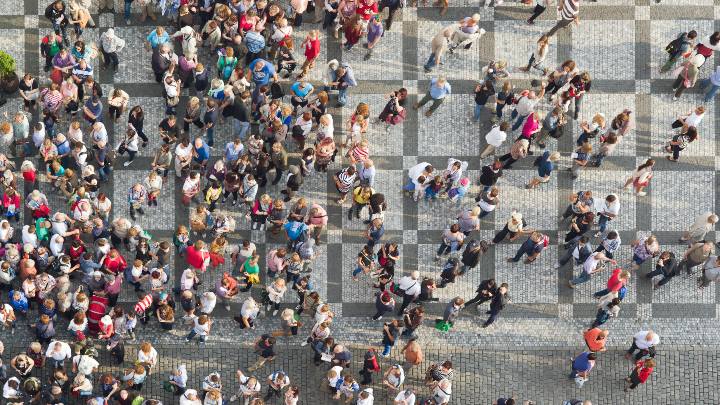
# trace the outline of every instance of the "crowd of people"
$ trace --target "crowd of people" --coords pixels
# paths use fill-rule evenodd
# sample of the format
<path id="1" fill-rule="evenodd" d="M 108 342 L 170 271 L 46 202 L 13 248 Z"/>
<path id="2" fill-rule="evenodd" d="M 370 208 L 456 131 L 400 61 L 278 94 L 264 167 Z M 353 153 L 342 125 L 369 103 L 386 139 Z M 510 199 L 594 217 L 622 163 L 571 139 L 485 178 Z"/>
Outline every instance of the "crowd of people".
<path id="1" fill-rule="evenodd" d="M 457 222 L 444 231 L 435 258 L 441 269 L 437 278 L 409 269 L 395 273 L 402 246 L 385 237 L 385 212 L 396 210 L 375 187 L 376 171 L 367 134 L 371 124 L 389 131 L 408 117 L 406 88 L 389 91 L 383 111 L 371 112 L 368 102 L 355 102 L 346 122 L 336 123 L 332 113 L 349 103 L 348 92 L 364 78 L 345 61 L 320 61 L 321 38 L 341 42 L 347 51 L 362 42 L 367 60 L 405 2 L 401 0 L 291 0 L 288 5 L 262 0 L 201 0 L 177 1 L 125 0 L 124 21 L 164 21 L 145 35 L 146 55 L 166 111 L 148 111 L 119 85 L 104 95 L 97 70 L 119 71 L 127 42 L 110 27 L 97 38 L 87 38 L 83 30 L 95 25 L 88 0 L 55 0 L 44 11 L 54 30 L 40 40 L 46 78 L 25 74 L 19 84 L 24 109 L 0 121 L 2 210 L 0 225 L 0 286 L 3 290 L 0 321 L 12 335 L 19 324 L 27 323 L 37 339 L 2 367 L 3 396 L 8 403 L 161 404 L 160 399 L 144 398 L 143 383 L 158 367 L 158 352 L 149 341 L 140 342 L 132 366 L 119 375 L 98 374 L 98 351 L 107 350 L 118 365 L 124 363 L 126 342 L 136 342 L 135 328 L 154 322 L 160 330 L 185 329 L 185 341 L 204 345 L 213 335 L 213 311 L 218 303 L 230 310 L 234 301 L 240 309 L 234 317 L 238 328 L 254 330 L 260 313 L 279 318 L 280 330 L 260 335 L 254 345 L 259 360 L 237 375 L 239 390 L 230 393 L 217 373 L 206 376 L 200 388 L 188 387 L 188 369 L 182 364 L 167 380 L 164 388 L 178 396 L 180 404 L 220 404 L 237 401 L 257 405 L 279 398 L 286 405 L 298 404 L 301 388 L 282 369 L 257 374 L 275 360 L 276 337 L 308 334 L 298 342 L 312 350 L 315 366 L 329 368 L 323 386 L 334 398 L 363 405 L 373 404 L 373 373 L 395 405 L 448 404 L 452 393 L 453 364 L 449 361 L 429 366 L 423 388 L 404 385 L 406 372 L 425 361 L 416 330 L 424 323 L 424 303 L 440 300 L 434 294 L 479 266 L 480 257 L 496 244 L 517 241 L 520 249 L 507 262 L 533 264 L 550 244 L 550 237 L 531 227 L 521 212 L 513 211 L 502 229 L 488 242 L 471 236 L 502 201 L 500 177 L 516 162 L 536 153 L 537 176 L 527 180 L 526 188 L 544 187 L 566 159 L 573 179 L 603 162 L 632 130 L 632 110 L 593 111 L 588 120 L 578 120 L 582 103 L 592 84 L 591 74 L 569 59 L 552 70 L 544 65 L 552 35 L 579 22 L 577 0 L 559 2 L 559 23 L 540 38 L 523 71 L 537 76 L 526 89 L 513 89 L 508 62 L 496 59 L 481 69 L 482 79 L 474 89 L 474 120 L 493 122 L 480 157 L 483 161 L 475 205 L 456 214 Z M 622 243 L 612 224 L 620 214 L 622 190 L 643 197 L 653 176 L 654 160 L 648 158 L 616 192 L 596 200 L 592 190 L 573 191 L 560 223 L 568 226 L 557 268 L 570 264 L 582 268 L 567 284 L 573 288 L 612 266 L 606 288 L 593 294 L 599 301 L 597 316 L 583 336 L 588 349 L 573 360 L 571 377 L 581 387 L 603 352 L 609 331 L 599 328 L 618 314 L 632 278 L 643 263 L 656 257 L 655 270 L 646 274 L 658 289 L 684 270 L 689 274 L 700 266 L 699 289 L 720 278 L 720 260 L 704 237 L 718 221 L 717 215 L 705 212 L 680 239 L 689 246 L 682 259 L 662 250 L 652 234 L 632 241 L 633 259 L 623 267 L 614 255 Z M 353 356 L 347 345 L 332 338 L 333 311 L 317 289 L 313 267 L 328 219 L 327 206 L 304 195 L 303 183 L 310 176 L 330 176 L 349 220 L 367 223 L 366 240 L 351 271 L 353 280 L 368 278 L 374 288 L 365 294 L 376 302 L 375 322 L 390 314 L 378 335 L 383 346 L 367 350 L 357 381 L 349 367 Z M 458 207 L 471 196 L 467 162 L 451 158 L 444 169 L 423 161 L 408 170 L 404 192 L 416 201 L 446 199 Z M 675 68 L 675 99 L 695 85 L 699 70 L 720 41 L 720 32 L 700 44 L 696 30 L 670 38 L 663 73 Z M 510 302 L 510 284 L 493 278 L 481 281 L 473 298 L 452 297 L 433 327 L 447 333 L 469 306 L 489 303 L 483 328 L 491 326 Z M 137 221 L 156 206 L 172 172 L 190 219 L 177 227 L 171 240 L 156 240 Z M 444 53 L 457 54 L 472 48 L 485 32 L 476 13 L 444 27 L 433 38 L 425 73 L 442 68 Z M 637 363 L 627 380 L 627 390 L 647 381 L 655 365 L 656 333 L 646 330 L 635 335 L 627 356 Z M 705 108 L 700 106 L 671 124 L 675 134 L 663 148 L 674 163 L 688 144 L 698 139 Z M 147 171 L 144 179 L 127 189 L 128 212 L 117 211 L 107 188 L 116 164 Z M 437 75 L 412 107 L 431 117 L 453 93 L 450 81 Z M 287 241 L 285 246 L 259 253 L 252 239 L 229 242 L 239 223 Z M 550 138 L 560 138 L 573 123 L 581 130 L 571 154 L 548 150 Z M 139 167 L 136 156 L 159 134 L 150 167 Z M 720 86 L 720 69 L 703 82 L 708 102 Z M 230 120 L 231 142 L 215 145 L 216 127 Z M 118 302 L 122 291 L 134 291 L 138 301 L 131 307 Z M 531 25 L 549 4 L 538 0 L 527 23 Z M 381 365 L 394 349 L 402 353 L 405 362 Z M 157 128 L 144 127 L 146 114 L 163 115 Z M 51 367 L 51 381 L 41 381 L 32 370 Z M 302 37 L 295 32 L 313 15 L 315 26 Z M 114 12 L 114 1 L 100 0 L 100 12 Z M 291 289 L 298 299 L 295 305 L 280 306 Z M 169 262 L 174 254 L 183 269 L 177 278 Z M 43 191 L 57 195 L 65 204 L 54 206 Z M 203 274 L 213 274 L 210 286 L 200 287 Z M 319 69 L 325 85 L 308 80 Z M 61 339 L 55 328 L 68 328 L 69 338 Z M 515 398 L 497 400 L 497 404 L 515 404 Z M 439 2 L 443 15 L 449 2 Z M 298 42 L 303 58 L 293 52 Z M 216 270 L 225 263 L 230 271 Z"/>

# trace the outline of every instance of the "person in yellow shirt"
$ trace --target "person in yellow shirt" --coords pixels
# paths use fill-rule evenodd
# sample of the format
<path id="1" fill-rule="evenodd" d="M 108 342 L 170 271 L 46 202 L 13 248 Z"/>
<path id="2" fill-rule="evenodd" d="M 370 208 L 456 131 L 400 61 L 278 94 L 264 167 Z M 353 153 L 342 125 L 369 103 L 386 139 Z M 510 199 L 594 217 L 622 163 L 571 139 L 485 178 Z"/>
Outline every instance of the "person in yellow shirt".
<path id="1" fill-rule="evenodd" d="M 348 220 L 352 220 L 353 213 L 355 213 L 355 218 L 360 219 L 360 212 L 363 207 L 369 204 L 371 196 L 375 193 L 374 189 L 368 186 L 357 186 L 353 191 L 353 203 L 351 207 L 348 211 Z"/>

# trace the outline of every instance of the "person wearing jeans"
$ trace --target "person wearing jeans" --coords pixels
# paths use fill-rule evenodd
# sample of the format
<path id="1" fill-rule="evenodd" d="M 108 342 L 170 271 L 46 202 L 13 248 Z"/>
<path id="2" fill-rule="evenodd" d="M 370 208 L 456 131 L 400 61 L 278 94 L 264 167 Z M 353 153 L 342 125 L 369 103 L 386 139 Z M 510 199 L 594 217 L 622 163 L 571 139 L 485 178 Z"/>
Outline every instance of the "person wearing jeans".
<path id="1" fill-rule="evenodd" d="M 383 337 L 382 341 L 383 347 L 382 357 L 388 357 L 390 353 L 392 348 L 395 344 L 400 333 L 400 320 L 394 320 L 384 324 L 383 329 Z"/>
<path id="2" fill-rule="evenodd" d="M 592 295 L 596 298 L 599 298 L 606 295 L 610 293 L 616 293 L 623 287 L 624 287 L 629 279 L 630 275 L 628 271 L 616 268 L 611 275 L 608 280 L 606 288 L 596 292 Z"/>
<path id="3" fill-rule="evenodd" d="M 207 314 L 203 314 L 198 317 L 194 319 L 194 324 L 193 328 L 189 333 L 186 338 L 186 342 L 190 342 L 195 336 L 198 336 L 199 342 L 202 345 L 204 345 L 210 332 L 210 327 L 212 323 Z"/>
<path id="4" fill-rule="evenodd" d="M 432 100 L 432 105 L 425 113 L 425 117 L 430 117 L 434 112 L 442 103 L 447 96 L 451 94 L 451 86 L 444 77 L 440 77 L 431 79 L 430 87 L 424 97 L 419 102 L 414 104 L 413 108 L 417 110 Z"/>
<path id="5" fill-rule="evenodd" d="M 720 87 L 720 66 L 717 66 L 715 72 L 711 74 L 708 78 L 701 80 L 700 85 L 702 89 L 709 87 L 708 91 L 705 93 L 704 100 L 705 103 L 709 103 L 714 97 Z"/>
<path id="6" fill-rule="evenodd" d="M 559 258 L 556 268 L 560 268 L 566 264 L 572 259 L 574 259 L 574 264 L 579 265 L 584 263 L 590 255 L 592 251 L 592 249 L 589 243 L 589 238 L 586 236 L 582 236 L 575 245 L 566 250 L 562 257 Z"/>
<path id="7" fill-rule="evenodd" d="M 592 275 L 603 270 L 602 263 L 609 262 L 614 265 L 618 264 L 615 260 L 607 258 L 602 252 L 594 252 L 584 261 L 582 270 L 578 276 L 569 281 L 569 287 L 573 288 L 577 285 L 589 281 Z"/>

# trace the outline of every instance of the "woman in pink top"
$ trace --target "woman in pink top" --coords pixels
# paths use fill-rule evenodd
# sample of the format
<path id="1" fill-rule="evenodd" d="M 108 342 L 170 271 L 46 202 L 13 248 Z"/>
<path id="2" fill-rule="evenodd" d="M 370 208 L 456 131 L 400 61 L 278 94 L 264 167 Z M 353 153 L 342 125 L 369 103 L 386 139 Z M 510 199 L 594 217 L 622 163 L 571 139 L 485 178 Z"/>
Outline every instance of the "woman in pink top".
<path id="1" fill-rule="evenodd" d="M 542 126 L 541 123 L 542 118 L 538 112 L 534 112 L 529 115 L 524 124 L 521 133 L 521 137 L 526 139 L 532 143 L 532 139 L 540 130 Z"/>
<path id="2" fill-rule="evenodd" d="M 310 225 L 312 232 L 312 237 L 315 239 L 316 245 L 320 245 L 320 241 L 319 238 L 323 228 L 327 225 L 328 220 L 328 216 L 326 210 L 318 204 L 313 203 L 310 208 L 308 212 L 306 223 L 308 225 Z"/>

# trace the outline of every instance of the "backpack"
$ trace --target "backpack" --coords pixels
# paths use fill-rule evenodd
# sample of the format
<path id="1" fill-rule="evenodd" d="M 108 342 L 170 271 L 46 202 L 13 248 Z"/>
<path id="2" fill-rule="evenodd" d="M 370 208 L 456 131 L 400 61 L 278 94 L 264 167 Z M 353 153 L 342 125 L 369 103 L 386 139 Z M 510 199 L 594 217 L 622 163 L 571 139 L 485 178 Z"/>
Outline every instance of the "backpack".
<path id="1" fill-rule="evenodd" d="M 624 286 L 622 286 L 618 291 L 618 299 L 622 301 L 625 297 L 627 294 L 627 288 Z"/>
<path id="2" fill-rule="evenodd" d="M 680 49 L 683 43 L 685 43 L 685 37 L 686 33 L 683 33 L 675 39 L 668 44 L 665 48 L 665 50 L 667 53 L 672 55 L 677 53 Z"/>
<path id="3" fill-rule="evenodd" d="M 277 82 L 273 82 L 270 87 L 271 98 L 274 100 L 277 99 L 281 99 L 283 98 L 285 94 L 281 87 Z"/>

